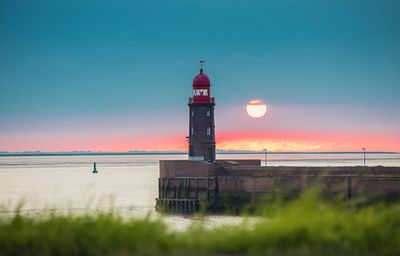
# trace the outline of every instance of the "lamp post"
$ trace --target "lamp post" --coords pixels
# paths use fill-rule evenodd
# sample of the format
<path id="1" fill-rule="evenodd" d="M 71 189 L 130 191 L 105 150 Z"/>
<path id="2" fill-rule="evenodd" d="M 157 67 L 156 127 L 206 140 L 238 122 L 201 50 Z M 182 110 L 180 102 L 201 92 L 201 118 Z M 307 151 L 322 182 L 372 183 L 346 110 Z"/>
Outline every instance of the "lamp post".
<path id="1" fill-rule="evenodd" d="M 364 160 L 364 167 L 366 167 L 366 149 L 364 148 L 362 148 L 363 152 Z"/>
<path id="2" fill-rule="evenodd" d="M 266 168 L 267 166 L 267 149 L 263 149 L 264 153 L 264 158 L 265 160 L 264 159 L 265 165 Z"/>

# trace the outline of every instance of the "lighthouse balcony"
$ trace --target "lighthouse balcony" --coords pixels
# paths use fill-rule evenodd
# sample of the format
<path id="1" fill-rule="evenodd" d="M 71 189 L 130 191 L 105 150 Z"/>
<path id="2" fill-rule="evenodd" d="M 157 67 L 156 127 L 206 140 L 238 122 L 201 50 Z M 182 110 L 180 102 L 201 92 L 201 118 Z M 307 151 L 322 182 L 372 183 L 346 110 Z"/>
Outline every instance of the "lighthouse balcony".
<path id="1" fill-rule="evenodd" d="M 214 97 L 210 97 L 204 96 L 205 97 L 199 96 L 197 97 L 190 97 L 188 101 L 189 104 L 196 103 L 208 103 L 206 104 L 213 103 L 211 104 L 215 103 L 214 101 Z"/>

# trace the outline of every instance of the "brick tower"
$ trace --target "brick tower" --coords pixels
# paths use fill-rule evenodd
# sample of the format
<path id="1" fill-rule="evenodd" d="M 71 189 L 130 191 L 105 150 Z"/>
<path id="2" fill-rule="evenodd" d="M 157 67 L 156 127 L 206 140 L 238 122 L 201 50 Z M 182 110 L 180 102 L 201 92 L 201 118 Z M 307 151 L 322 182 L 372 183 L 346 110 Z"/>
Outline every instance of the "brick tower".
<path id="1" fill-rule="evenodd" d="M 188 138 L 189 144 L 189 160 L 195 160 L 213 162 L 216 155 L 215 150 L 216 146 L 215 139 L 214 106 L 215 106 L 214 99 L 210 93 L 210 80 L 203 72 L 203 67 L 204 61 L 200 61 L 201 65 L 200 72 L 193 80 L 193 95 L 189 99 L 189 134 Z"/>

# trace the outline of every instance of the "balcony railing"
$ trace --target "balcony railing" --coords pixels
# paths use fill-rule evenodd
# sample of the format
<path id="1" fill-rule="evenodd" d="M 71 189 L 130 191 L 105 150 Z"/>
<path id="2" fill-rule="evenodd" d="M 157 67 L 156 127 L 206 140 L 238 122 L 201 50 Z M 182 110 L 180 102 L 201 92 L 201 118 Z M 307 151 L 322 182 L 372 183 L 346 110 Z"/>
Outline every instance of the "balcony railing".
<path id="1" fill-rule="evenodd" d="M 190 97 L 188 102 L 189 104 L 194 103 L 214 103 L 214 97 L 196 97 L 195 101 L 193 98 L 194 97 Z"/>

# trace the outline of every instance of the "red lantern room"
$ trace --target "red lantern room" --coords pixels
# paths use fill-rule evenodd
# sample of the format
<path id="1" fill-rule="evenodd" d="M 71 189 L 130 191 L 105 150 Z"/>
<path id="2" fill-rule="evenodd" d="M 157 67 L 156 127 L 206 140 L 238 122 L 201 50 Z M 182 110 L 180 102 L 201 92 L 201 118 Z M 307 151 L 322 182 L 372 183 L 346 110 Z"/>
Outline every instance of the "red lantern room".
<path id="1" fill-rule="evenodd" d="M 210 81 L 206 74 L 203 73 L 203 68 L 201 68 L 199 73 L 193 80 L 193 95 L 192 102 L 195 103 L 210 103 L 212 102 L 212 98 L 210 96 Z"/>

